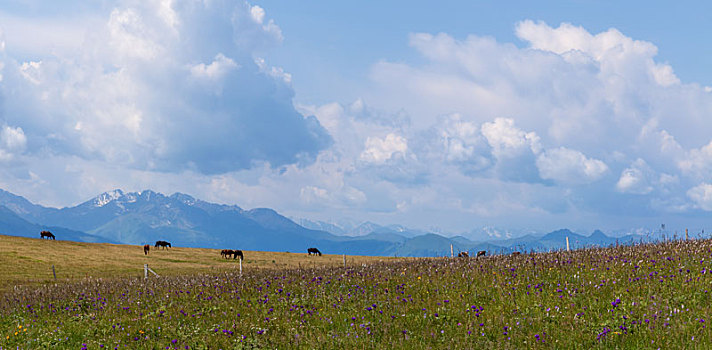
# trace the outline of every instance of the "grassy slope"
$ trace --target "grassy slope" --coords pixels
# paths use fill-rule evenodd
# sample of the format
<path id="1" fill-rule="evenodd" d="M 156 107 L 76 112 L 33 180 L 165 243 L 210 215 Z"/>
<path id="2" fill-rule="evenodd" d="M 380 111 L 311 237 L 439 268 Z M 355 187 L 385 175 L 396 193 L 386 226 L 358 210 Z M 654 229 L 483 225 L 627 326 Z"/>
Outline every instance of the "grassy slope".
<path id="1" fill-rule="evenodd" d="M 224 271 L 238 269 L 238 261 L 222 258 L 216 249 L 185 248 L 157 249 L 152 246 L 149 255 L 144 255 L 142 246 L 95 243 L 86 243 L 67 241 L 55 241 L 0 235 L 0 291 L 10 289 L 15 285 L 53 283 L 52 265 L 54 265 L 58 280 L 65 281 L 90 277 L 99 278 L 130 276 L 141 276 L 143 272 L 143 265 L 146 264 L 160 275 L 181 275 Z M 273 268 L 339 266 L 343 264 L 343 256 L 326 254 L 320 257 L 308 256 L 304 253 L 244 251 L 243 270 L 260 268 Z M 394 259 L 385 257 L 346 256 L 347 264 L 355 264 Z"/>
<path id="2" fill-rule="evenodd" d="M 707 327 L 712 313 L 712 240 L 692 240 L 514 256 L 493 256 L 482 259 L 400 259 L 390 263 L 354 264 L 347 268 L 283 269 L 253 268 L 240 277 L 236 273 L 204 274 L 147 279 L 129 278 L 98 281 L 91 279 L 34 288 L 20 288 L 0 295 L 0 348 L 39 349 L 117 348 L 122 349 L 384 349 L 712 349 L 712 328 Z M 296 264 L 310 259 L 301 254 Z"/>

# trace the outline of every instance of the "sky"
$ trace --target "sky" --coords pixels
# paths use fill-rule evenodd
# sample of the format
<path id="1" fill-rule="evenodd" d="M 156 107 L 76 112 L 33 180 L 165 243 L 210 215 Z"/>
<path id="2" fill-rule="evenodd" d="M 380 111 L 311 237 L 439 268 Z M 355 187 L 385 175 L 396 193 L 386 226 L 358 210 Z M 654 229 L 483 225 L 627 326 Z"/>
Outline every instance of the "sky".
<path id="1" fill-rule="evenodd" d="M 182 192 L 204 200 L 249 208 L 268 207 L 290 217 L 336 222 L 345 219 L 391 224 L 477 238 L 568 228 L 581 232 L 643 232 L 659 229 L 664 222 L 669 230 L 708 230 L 712 199 L 712 87 L 712 24 L 706 17 L 712 5 L 697 2 L 587 1 L 441 1 L 336 2 L 328 1 L 127 0 L 77 1 L 8 0 L 0 4 L 0 188 L 50 207 L 73 206 L 109 190 Z"/>

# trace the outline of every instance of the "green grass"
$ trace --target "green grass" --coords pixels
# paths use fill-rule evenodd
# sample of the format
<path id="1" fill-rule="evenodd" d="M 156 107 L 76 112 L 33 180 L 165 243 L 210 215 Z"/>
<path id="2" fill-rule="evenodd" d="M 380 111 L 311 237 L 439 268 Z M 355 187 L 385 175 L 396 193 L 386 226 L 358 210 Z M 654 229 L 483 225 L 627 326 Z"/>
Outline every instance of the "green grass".
<path id="1" fill-rule="evenodd" d="M 299 349 L 431 348 L 438 349 L 609 349 L 709 349 L 712 345 L 712 334 L 707 326 L 712 315 L 711 278 L 712 240 L 696 240 L 634 246 L 529 255 L 462 259 L 400 259 L 364 261 L 344 268 L 336 265 L 274 268 L 253 268 L 240 275 L 233 269 L 219 271 L 209 270 L 148 279 L 132 277 L 101 279 L 84 279 L 60 284 L 16 288 L 3 294 L 0 306 L 0 345 L 3 349 L 80 348 L 158 349 L 252 349 L 260 348 Z M 256 263 L 271 265 L 273 259 L 265 256 Z"/>

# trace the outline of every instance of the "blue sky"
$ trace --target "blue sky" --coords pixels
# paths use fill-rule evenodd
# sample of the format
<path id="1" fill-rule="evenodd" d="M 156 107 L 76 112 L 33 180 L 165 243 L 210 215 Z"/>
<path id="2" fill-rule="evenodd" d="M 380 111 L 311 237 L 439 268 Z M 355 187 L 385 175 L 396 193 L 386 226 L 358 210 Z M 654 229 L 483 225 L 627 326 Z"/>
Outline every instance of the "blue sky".
<path id="1" fill-rule="evenodd" d="M 271 207 L 288 216 L 330 221 L 346 218 L 468 235 L 472 238 L 569 228 L 585 233 L 600 228 L 610 232 L 645 232 L 666 223 L 669 229 L 704 230 L 712 205 L 712 134 L 708 133 L 712 111 L 712 43 L 709 5 L 695 2 L 658 3 L 609 1 L 491 2 L 449 1 L 435 3 L 402 1 L 356 3 L 261 1 L 68 1 L 13 0 L 0 4 L 0 187 L 38 203 L 59 207 L 74 205 L 108 190 L 183 192 L 205 200 L 239 205 L 245 208 Z"/>
<path id="2" fill-rule="evenodd" d="M 434 4 L 430 2 L 392 1 L 378 3 L 309 1 L 305 3 L 277 1 L 260 1 L 254 3 L 266 8 L 285 33 L 285 42 L 269 54 L 275 63 L 294 72 L 297 96 L 312 101 L 329 102 L 327 95 L 340 93 L 348 97 L 359 96 L 359 90 L 336 89 L 326 87 L 330 81 L 353 84 L 361 79 L 373 62 L 383 59 L 410 61 L 419 59 L 408 46 L 406 38 L 412 32 L 447 33 L 459 39 L 471 34 L 493 37 L 502 42 L 524 45 L 514 34 L 514 24 L 525 19 L 540 20 L 552 25 L 566 22 L 581 26 L 593 33 L 615 28 L 636 39 L 652 42 L 659 48 L 658 60 L 672 64 L 676 73 L 683 81 L 712 85 L 712 71 L 707 63 L 712 60 L 712 39 L 704 34 L 712 31 L 712 24 L 705 18 L 712 8 L 708 3 L 696 1 L 669 2 L 613 1 L 512 1 L 505 3 L 493 1 L 444 1 Z M 311 74 L 299 78 L 301 70 Z"/>

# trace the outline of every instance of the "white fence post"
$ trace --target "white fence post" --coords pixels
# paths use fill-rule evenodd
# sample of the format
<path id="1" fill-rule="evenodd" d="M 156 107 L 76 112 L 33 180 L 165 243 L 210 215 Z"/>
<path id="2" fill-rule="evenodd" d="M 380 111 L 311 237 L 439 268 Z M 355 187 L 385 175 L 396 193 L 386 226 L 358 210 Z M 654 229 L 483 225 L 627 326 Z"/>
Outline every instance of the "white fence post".
<path id="1" fill-rule="evenodd" d="M 451 258 L 454 258 L 454 253 L 453 246 L 451 243 Z"/>
<path id="2" fill-rule="evenodd" d="M 148 273 L 149 271 L 155 275 L 156 277 L 160 277 L 157 273 L 148 267 L 148 264 L 144 264 L 144 278 L 147 279 L 148 277 Z"/>
<path id="3" fill-rule="evenodd" d="M 240 259 L 239 262 L 240 276 L 242 276 L 242 259 Z"/>
<path id="4" fill-rule="evenodd" d="M 571 250 L 569 248 L 569 239 L 567 235 L 566 240 L 566 247 L 567 251 Z"/>

